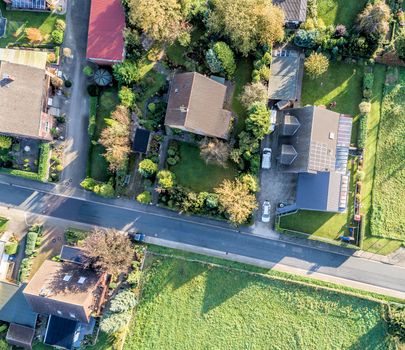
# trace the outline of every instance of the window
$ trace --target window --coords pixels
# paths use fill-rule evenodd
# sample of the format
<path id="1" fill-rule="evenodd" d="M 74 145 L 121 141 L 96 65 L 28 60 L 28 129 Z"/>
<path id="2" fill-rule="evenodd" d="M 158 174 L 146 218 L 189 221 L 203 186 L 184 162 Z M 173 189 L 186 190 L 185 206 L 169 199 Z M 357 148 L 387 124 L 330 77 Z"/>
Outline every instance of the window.
<path id="1" fill-rule="evenodd" d="M 67 275 L 69 274 L 65 275 L 63 278 L 63 281 L 67 282 L 70 281 L 70 280 L 72 276 L 73 275 Z"/>
<path id="2" fill-rule="evenodd" d="M 75 314 L 71 313 L 69 313 L 69 316 L 72 318 L 76 318 Z"/>
<path id="3" fill-rule="evenodd" d="M 85 282 L 86 278 L 84 277 L 80 277 L 78 281 L 79 284 L 83 284 Z"/>
<path id="4" fill-rule="evenodd" d="M 59 310 L 57 310 L 57 313 L 58 315 L 62 315 L 62 312 Z"/>

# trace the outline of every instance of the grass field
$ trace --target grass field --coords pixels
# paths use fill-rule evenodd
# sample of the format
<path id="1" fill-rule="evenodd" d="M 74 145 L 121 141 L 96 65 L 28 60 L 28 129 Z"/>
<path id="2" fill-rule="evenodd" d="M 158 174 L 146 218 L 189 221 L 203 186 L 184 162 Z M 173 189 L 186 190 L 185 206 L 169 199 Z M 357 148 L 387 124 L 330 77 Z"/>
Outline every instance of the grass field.
<path id="1" fill-rule="evenodd" d="M 350 0 L 318 0 L 317 4 L 318 8 L 318 17 L 322 19 L 327 26 L 333 24 L 335 25 L 339 24 L 343 24 L 349 27 L 353 26 L 355 20 L 358 13 L 361 12 L 368 0 L 356 0 L 358 1 Z"/>
<path id="2" fill-rule="evenodd" d="M 99 98 L 99 102 L 96 117 L 96 126 L 93 140 L 98 141 L 102 131 L 106 126 L 106 118 L 109 118 L 111 113 L 119 102 L 116 87 L 106 89 L 102 92 Z M 98 143 L 96 144 L 91 144 L 90 149 L 90 159 L 89 176 L 98 181 L 107 181 L 109 178 L 108 164 L 103 155 L 105 151 L 104 147 Z"/>
<path id="3" fill-rule="evenodd" d="M 196 192 L 201 192 L 203 191 L 212 192 L 214 188 L 218 186 L 224 179 L 234 179 L 237 174 L 237 170 L 232 163 L 229 163 L 227 168 L 218 165 L 210 164 L 207 165 L 200 156 L 200 152 L 199 148 L 185 143 L 180 143 L 180 161 L 169 169 L 176 174 L 177 182 L 181 185 L 190 189 Z"/>
<path id="4" fill-rule="evenodd" d="M 404 164 L 405 150 L 405 121 L 404 117 L 405 101 L 405 68 L 401 72 L 396 74 L 400 78 L 395 85 L 386 86 L 383 102 L 380 126 L 378 135 L 377 154 L 375 166 L 375 173 L 372 204 L 371 231 L 372 235 L 399 239 L 405 241 L 405 202 L 401 200 L 405 192 L 405 168 Z"/>
<path id="5" fill-rule="evenodd" d="M 357 121 L 359 113 L 358 105 L 362 100 L 363 66 L 338 62 L 331 62 L 328 71 L 323 75 L 316 79 L 311 79 L 305 74 L 303 84 L 301 105 L 323 105 L 328 107 L 331 102 L 336 101 L 336 106 L 333 110 L 337 112 L 352 115 L 354 120 L 352 135 L 352 142 L 355 142 L 357 138 Z"/>
<path id="6" fill-rule="evenodd" d="M 51 42 L 50 35 L 54 27 L 57 18 L 64 18 L 64 16 L 59 16 L 46 13 L 23 11 L 7 11 L 5 3 L 1 0 L 0 5 L 0 9 L 2 16 L 7 18 L 7 25 L 6 36 L 0 39 L 0 47 L 6 47 L 9 43 L 24 44 L 28 43 L 25 37 L 25 29 L 30 27 L 39 28 L 44 38 L 43 45 Z"/>
<path id="7" fill-rule="evenodd" d="M 126 339 L 125 349 L 300 349 L 388 349 L 385 321 L 382 316 L 384 310 L 381 304 L 342 294 L 282 281 L 259 275 L 175 258 L 148 258 L 143 287 L 142 298 Z"/>

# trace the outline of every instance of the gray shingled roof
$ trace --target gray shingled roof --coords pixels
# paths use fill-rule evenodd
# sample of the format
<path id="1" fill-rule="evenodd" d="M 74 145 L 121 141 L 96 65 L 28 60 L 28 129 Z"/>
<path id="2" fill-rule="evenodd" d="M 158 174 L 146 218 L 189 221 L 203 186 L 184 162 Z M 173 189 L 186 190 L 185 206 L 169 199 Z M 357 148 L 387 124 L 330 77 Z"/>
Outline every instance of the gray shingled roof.
<path id="1" fill-rule="evenodd" d="M 273 0 L 273 4 L 280 6 L 284 11 L 285 15 L 286 22 L 304 22 L 306 19 L 307 4 L 307 0 Z"/>
<path id="2" fill-rule="evenodd" d="M 300 127 L 300 123 L 296 117 L 292 115 L 287 112 L 283 116 L 283 121 L 281 133 L 284 136 L 291 136 L 295 134 L 299 128 Z"/>
<path id="3" fill-rule="evenodd" d="M 35 334 L 35 329 L 33 328 L 20 325 L 12 323 L 9 327 L 6 337 L 7 342 L 12 345 L 19 347 L 31 349 L 32 342 Z"/>
<path id="4" fill-rule="evenodd" d="M 286 165 L 290 165 L 294 161 L 298 154 L 292 145 L 287 145 L 283 144 L 281 148 L 280 160 L 279 158 L 279 160 L 281 164 Z"/>

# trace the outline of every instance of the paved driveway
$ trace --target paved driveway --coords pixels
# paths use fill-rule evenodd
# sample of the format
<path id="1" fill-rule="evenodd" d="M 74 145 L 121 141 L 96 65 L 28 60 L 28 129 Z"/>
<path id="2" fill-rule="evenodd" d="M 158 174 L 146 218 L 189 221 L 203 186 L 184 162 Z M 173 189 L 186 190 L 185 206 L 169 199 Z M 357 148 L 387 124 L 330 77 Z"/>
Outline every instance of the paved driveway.
<path id="1" fill-rule="evenodd" d="M 272 160 L 271 169 L 260 169 L 260 190 L 258 198 L 261 206 L 264 201 L 267 200 L 271 202 L 271 214 L 270 223 L 265 224 L 261 222 L 261 207 L 257 214 L 256 226 L 263 231 L 268 231 L 274 229 L 276 209 L 279 203 L 290 203 L 294 202 L 295 198 L 297 175 L 295 174 L 289 174 L 280 172 L 277 167 L 277 162 L 276 158 L 278 153 L 278 130 L 276 126 L 275 131 L 264 139 L 262 143 L 262 149 L 269 146 L 272 150 Z"/>
<path id="2" fill-rule="evenodd" d="M 63 73 L 73 82 L 71 90 L 71 97 L 69 102 L 62 108 L 66 112 L 67 118 L 66 146 L 64 157 L 64 170 L 62 174 L 62 182 L 71 179 L 71 185 L 77 187 L 86 175 L 86 166 L 88 155 L 88 137 L 87 132 L 89 108 L 88 106 L 87 83 L 86 78 L 82 71 L 86 63 L 86 55 L 88 23 L 90 8 L 90 0 L 68 0 L 67 25 L 65 36 L 64 47 L 70 48 L 72 52 L 73 58 L 66 58 L 62 66 Z"/>

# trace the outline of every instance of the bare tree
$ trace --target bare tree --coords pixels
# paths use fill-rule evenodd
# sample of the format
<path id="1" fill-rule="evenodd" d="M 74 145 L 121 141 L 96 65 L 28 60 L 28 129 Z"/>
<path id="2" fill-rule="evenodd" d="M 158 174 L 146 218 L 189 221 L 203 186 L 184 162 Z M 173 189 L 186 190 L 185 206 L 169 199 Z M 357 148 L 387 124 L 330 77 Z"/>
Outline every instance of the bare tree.
<path id="1" fill-rule="evenodd" d="M 219 140 L 215 138 L 211 138 L 205 137 L 200 143 L 200 155 L 208 165 L 210 163 L 215 163 L 225 167 L 228 160 L 230 156 L 230 148 L 228 143 Z"/>
<path id="2" fill-rule="evenodd" d="M 87 259 L 87 265 L 106 272 L 114 276 L 118 276 L 121 272 L 127 272 L 134 257 L 134 250 L 131 242 L 127 235 L 121 233 L 114 229 L 110 229 L 104 230 L 100 229 L 96 229 L 83 241 L 83 247 L 84 253 Z"/>

